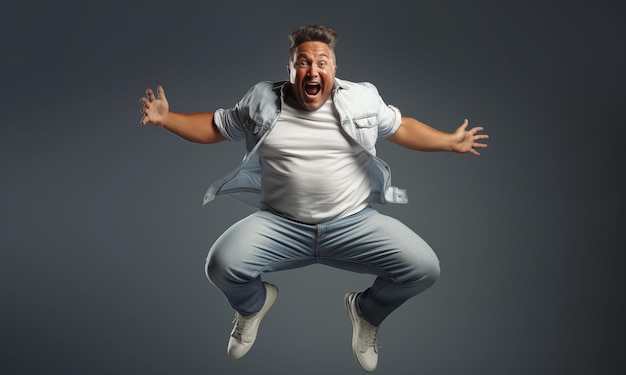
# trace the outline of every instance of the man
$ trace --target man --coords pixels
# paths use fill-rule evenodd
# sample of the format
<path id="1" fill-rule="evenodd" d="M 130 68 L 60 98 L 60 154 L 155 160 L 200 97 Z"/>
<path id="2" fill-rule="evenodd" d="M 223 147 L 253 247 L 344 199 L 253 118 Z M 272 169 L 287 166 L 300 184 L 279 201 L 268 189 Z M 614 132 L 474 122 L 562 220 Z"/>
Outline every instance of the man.
<path id="1" fill-rule="evenodd" d="M 478 133 L 482 128 L 467 129 L 467 120 L 452 133 L 438 131 L 412 118 L 402 117 L 398 109 L 385 104 L 372 84 L 354 83 L 336 78 L 335 42 L 336 34 L 331 28 L 316 25 L 298 28 L 290 34 L 289 82 L 257 83 L 233 108 L 192 114 L 171 112 L 162 86 L 158 86 L 157 97 L 149 88 L 143 102 L 141 123 L 160 126 L 190 141 L 204 143 L 245 140 L 247 152 L 242 164 L 233 172 L 211 185 L 204 199 L 205 204 L 220 195 L 226 195 L 260 209 L 230 227 L 213 245 L 208 254 L 206 272 L 211 282 L 221 290 L 236 313 L 235 324 L 226 350 L 233 359 L 243 357 L 254 343 L 261 320 L 275 301 L 278 291 L 275 285 L 261 281 L 261 273 L 290 269 L 319 263 L 351 271 L 376 275 L 373 285 L 365 291 L 348 293 L 345 298 L 346 309 L 353 326 L 352 349 L 361 367 L 368 372 L 375 370 L 378 361 L 377 330 L 382 321 L 405 301 L 430 287 L 439 276 L 439 262 L 431 248 L 415 233 L 397 220 L 381 214 L 371 207 L 371 203 L 407 203 L 405 191 L 390 185 L 390 168 L 375 155 L 375 141 L 380 137 L 411 149 L 426 151 L 449 151 L 479 155 L 476 149 L 487 145 L 477 142 L 489 137 Z"/>

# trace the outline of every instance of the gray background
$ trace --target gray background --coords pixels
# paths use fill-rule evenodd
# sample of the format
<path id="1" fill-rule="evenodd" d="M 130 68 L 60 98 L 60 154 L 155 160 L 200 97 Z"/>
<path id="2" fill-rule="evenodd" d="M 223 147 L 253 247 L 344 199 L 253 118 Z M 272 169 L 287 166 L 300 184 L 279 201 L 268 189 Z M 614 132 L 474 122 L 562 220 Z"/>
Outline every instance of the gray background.
<path id="1" fill-rule="evenodd" d="M 616 1 L 457 1 L 305 2 L 231 2 L 64 2 L 23 1 L 0 6 L 2 37 L 1 215 L 2 373 L 205 374 L 361 374 L 350 350 L 350 325 L 343 309 L 343 294 L 367 287 L 373 278 L 318 266 L 266 276 L 280 287 L 279 299 L 263 323 L 257 344 L 244 359 L 232 361 L 224 353 L 233 314 L 222 295 L 205 279 L 203 268 L 207 250 L 224 229 L 252 210 L 225 197 L 201 208 L 206 186 L 236 166 L 243 153 L 243 144 L 196 145 L 158 128 L 140 126 L 139 98 L 147 87 L 163 84 L 174 111 L 193 112 L 232 106 L 256 81 L 286 79 L 287 34 L 297 26 L 321 22 L 338 30 L 338 77 L 375 83 L 386 102 L 439 129 L 451 131 L 467 117 L 472 125 L 484 125 L 492 139 L 480 158 L 454 154 L 410 152 L 382 140 L 378 153 L 392 166 L 394 183 L 409 190 L 410 205 L 377 207 L 405 222 L 432 245 L 443 263 L 440 282 L 393 313 L 381 328 L 380 374 L 624 374 L 623 268 L 623 165 L 625 60 L 623 11 Z"/>

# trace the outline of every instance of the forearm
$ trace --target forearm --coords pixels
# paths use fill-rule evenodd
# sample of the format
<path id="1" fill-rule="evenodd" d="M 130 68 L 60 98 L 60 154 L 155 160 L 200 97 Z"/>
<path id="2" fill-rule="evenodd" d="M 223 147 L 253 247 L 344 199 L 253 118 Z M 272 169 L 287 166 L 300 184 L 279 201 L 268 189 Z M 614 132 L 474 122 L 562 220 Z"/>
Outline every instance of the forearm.
<path id="1" fill-rule="evenodd" d="M 188 114 L 180 113 L 169 111 L 163 127 L 169 131 L 191 142 L 207 144 L 219 142 L 225 140 L 213 122 L 213 113 L 209 112 L 203 112 Z"/>
<path id="2" fill-rule="evenodd" d="M 392 135 L 386 138 L 390 141 L 410 149 L 421 151 L 451 151 L 453 144 L 453 134 L 437 130 L 413 118 L 407 117 L 402 117 L 402 122 L 399 129 Z"/>

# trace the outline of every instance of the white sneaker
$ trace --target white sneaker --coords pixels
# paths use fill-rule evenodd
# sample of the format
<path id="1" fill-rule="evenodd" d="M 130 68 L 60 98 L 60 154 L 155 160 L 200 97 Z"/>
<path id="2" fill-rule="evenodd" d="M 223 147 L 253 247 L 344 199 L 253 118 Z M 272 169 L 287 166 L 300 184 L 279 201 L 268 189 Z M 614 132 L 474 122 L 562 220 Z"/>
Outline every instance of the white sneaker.
<path id="1" fill-rule="evenodd" d="M 237 359 L 243 357 L 250 349 L 255 341 L 261 320 L 268 311 L 277 298 L 278 290 L 276 286 L 267 282 L 263 282 L 266 292 L 266 300 L 260 311 L 249 316 L 244 316 L 236 312 L 233 322 L 235 324 L 230 336 L 228 344 L 227 352 L 230 357 Z"/>
<path id="2" fill-rule="evenodd" d="M 353 328 L 352 343 L 352 348 L 357 360 L 364 371 L 371 372 L 376 369 L 378 361 L 378 354 L 377 339 L 378 327 L 371 324 L 361 317 L 358 312 L 356 301 L 358 293 L 352 292 L 345 295 L 345 302 L 347 313 L 351 320 Z"/>

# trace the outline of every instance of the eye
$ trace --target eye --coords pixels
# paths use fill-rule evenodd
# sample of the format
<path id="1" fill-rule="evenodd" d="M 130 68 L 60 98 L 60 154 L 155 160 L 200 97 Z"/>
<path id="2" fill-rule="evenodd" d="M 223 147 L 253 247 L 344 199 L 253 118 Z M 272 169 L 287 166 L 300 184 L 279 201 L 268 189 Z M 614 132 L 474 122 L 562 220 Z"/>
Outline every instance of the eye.
<path id="1" fill-rule="evenodd" d="M 299 60 L 301 61 L 296 62 L 296 66 L 299 67 L 306 67 L 308 66 L 308 62 L 304 60 Z"/>

